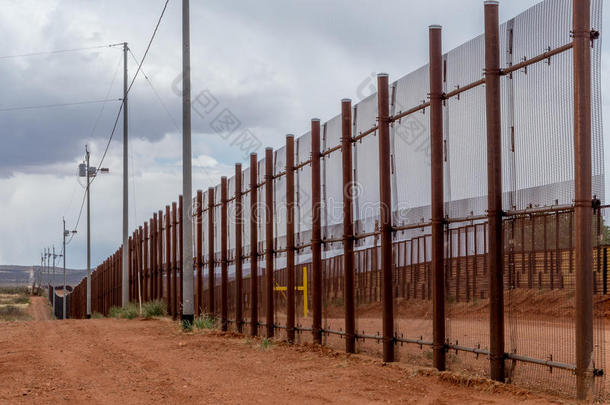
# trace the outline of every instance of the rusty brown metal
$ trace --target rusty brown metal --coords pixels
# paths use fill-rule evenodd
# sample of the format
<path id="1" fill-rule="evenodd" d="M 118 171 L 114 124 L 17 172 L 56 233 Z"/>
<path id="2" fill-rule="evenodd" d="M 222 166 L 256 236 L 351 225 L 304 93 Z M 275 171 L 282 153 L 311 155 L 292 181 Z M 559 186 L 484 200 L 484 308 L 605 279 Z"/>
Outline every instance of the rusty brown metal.
<path id="1" fill-rule="evenodd" d="M 295 337 L 295 245 L 294 206 L 295 189 L 294 178 L 294 135 L 287 135 L 286 138 L 286 229 L 286 253 L 287 261 L 286 265 L 287 279 L 286 285 L 287 289 L 286 295 L 287 301 L 287 317 L 286 328 L 287 338 L 289 342 L 293 342 Z"/>
<path id="2" fill-rule="evenodd" d="M 157 213 L 155 212 L 150 222 L 150 299 L 153 300 L 157 299 L 157 233 Z"/>
<path id="3" fill-rule="evenodd" d="M 488 222 L 489 258 L 488 263 L 489 293 L 490 341 L 490 377 L 497 381 L 504 381 L 505 377 L 504 344 L 504 311 L 503 284 L 504 254 L 502 223 L 502 178 L 501 163 L 502 155 L 501 151 L 500 88 L 500 62 L 498 6 L 498 1 L 489 0 L 484 2 L 485 24 L 485 81 L 486 103 L 487 145 L 488 210 Z"/>
<path id="4" fill-rule="evenodd" d="M 177 236 L 179 241 L 178 246 L 179 251 L 178 255 L 179 259 L 177 264 L 178 268 L 178 274 L 180 274 L 180 279 L 178 283 L 178 296 L 176 304 L 176 310 L 178 315 L 182 320 L 183 310 L 182 312 L 183 302 L 183 286 L 184 272 L 183 259 L 183 225 L 184 221 L 183 214 L 183 197 L 181 194 L 179 197 L 178 210 L 177 215 L 179 219 L 178 234 Z"/>
<path id="5" fill-rule="evenodd" d="M 163 289 L 163 228 L 163 211 L 159 209 L 158 214 L 158 266 L 158 299 L 161 300 L 164 298 Z"/>
<path id="6" fill-rule="evenodd" d="M 274 211 L 273 188 L 273 180 L 274 156 L 272 148 L 266 148 L 265 151 L 265 242 L 266 247 L 265 252 L 265 262 L 266 286 L 265 290 L 266 296 L 266 327 L 267 337 L 273 337 L 274 333 L 274 287 L 273 283 L 274 279 L 274 244 L 273 225 Z"/>
<path id="7" fill-rule="evenodd" d="M 592 236 L 592 186 L 591 181 L 592 173 L 591 150 L 591 53 L 590 0 L 573 0 L 573 60 L 574 94 L 574 182 L 575 189 L 574 208 L 574 235 L 576 302 L 576 356 L 577 398 L 583 400 L 592 398 L 593 379 L 592 368 L 593 336 L 593 269 Z"/>
<path id="8" fill-rule="evenodd" d="M 243 221 L 242 198 L 242 167 L 240 163 L 235 164 L 235 251 L 235 284 L 236 288 L 235 297 L 235 323 L 238 334 L 243 332 L 243 258 L 242 243 Z"/>
<path id="9" fill-rule="evenodd" d="M 203 194 L 202 190 L 197 190 L 196 201 L 196 213 L 197 217 L 196 224 L 196 284 L 195 315 L 200 316 L 202 312 L 203 302 L 203 282 L 202 278 L 203 272 L 203 225 L 202 216 Z"/>
<path id="10" fill-rule="evenodd" d="M 444 214 L 443 143 L 442 68 L 442 28 L 438 25 L 433 25 L 429 27 L 430 87 L 430 137 L 431 159 L 431 265 L 431 273 L 433 281 L 433 366 L 443 372 L 446 367 L 445 332 L 445 282 L 444 259 Z"/>
<path id="11" fill-rule="evenodd" d="M 258 336 L 258 237 L 257 226 L 258 222 L 257 201 L 258 190 L 257 189 L 257 155 L 253 152 L 250 156 L 250 284 L 251 288 L 250 297 L 250 316 L 251 336 Z"/>
<path id="12" fill-rule="evenodd" d="M 313 286 L 313 309 L 312 330 L 314 343 L 322 344 L 322 269 L 321 246 L 321 197 L 320 192 L 321 188 L 320 165 L 320 120 L 316 118 L 311 120 L 311 174 L 312 178 L 311 182 L 312 218 L 312 236 L 311 240 L 312 260 Z"/>
<path id="13" fill-rule="evenodd" d="M 166 204 L 165 211 L 165 265 L 166 287 L 166 306 L 169 314 L 171 315 L 171 301 L 172 303 L 171 290 L 172 281 L 171 276 L 171 266 L 172 268 L 171 259 L 171 233 L 170 206 Z"/>
<path id="14" fill-rule="evenodd" d="M 226 332 L 228 324 L 228 258 L 227 235 L 228 220 L 227 219 L 227 177 L 223 176 L 221 179 L 221 221 L 220 228 L 221 238 L 220 242 L 221 250 L 221 330 Z"/>
<path id="15" fill-rule="evenodd" d="M 215 201 L 214 188 L 210 187 L 208 190 L 208 211 L 207 209 L 208 217 L 208 259 L 207 263 L 208 269 L 208 313 L 215 316 L 215 263 L 214 218 L 214 211 Z"/>
<path id="16" fill-rule="evenodd" d="M 342 132 L 341 145 L 342 163 L 343 193 L 343 239 L 344 253 L 343 257 L 344 283 L 345 325 L 345 338 L 346 352 L 351 353 L 355 353 L 355 318 L 354 314 L 355 310 L 354 295 L 354 268 L 353 263 L 354 259 L 353 202 L 353 198 L 357 188 L 353 181 L 352 168 L 352 108 L 350 99 L 343 99 L 341 104 L 342 116 Z"/>
<path id="17" fill-rule="evenodd" d="M 379 193 L 380 199 L 379 210 L 379 226 L 381 234 L 381 255 L 382 297 L 383 361 L 388 362 L 394 361 L 394 322 L 393 299 L 393 271 L 394 267 L 392 249 L 392 222 L 390 148 L 388 75 L 380 72 L 377 76 L 378 95 L 379 159 Z"/>
<path id="18" fill-rule="evenodd" d="M 149 301 L 150 297 L 149 294 L 149 259 L 148 261 L 149 255 L 149 225 L 147 220 L 144 224 L 144 236 L 143 259 L 143 272 L 144 276 L 143 289 L 143 301 Z"/>
<path id="19" fill-rule="evenodd" d="M 177 206 L 176 202 L 172 202 L 172 211 L 171 215 L 172 229 L 172 267 L 171 265 L 172 271 L 172 299 L 171 303 L 172 311 L 172 316 L 174 320 L 177 319 L 177 309 L 177 295 L 178 291 L 177 287 L 178 255 L 178 242 L 177 235 L 178 231 L 177 216 Z"/>

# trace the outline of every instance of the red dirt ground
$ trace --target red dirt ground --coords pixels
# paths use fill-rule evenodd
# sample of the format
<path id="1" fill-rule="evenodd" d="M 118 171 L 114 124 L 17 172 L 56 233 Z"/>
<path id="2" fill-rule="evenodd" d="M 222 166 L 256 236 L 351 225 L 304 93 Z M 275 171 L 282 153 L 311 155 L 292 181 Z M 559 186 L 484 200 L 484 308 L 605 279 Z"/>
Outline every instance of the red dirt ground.
<path id="1" fill-rule="evenodd" d="M 398 364 L 385 365 L 379 360 L 361 355 L 351 356 L 316 346 L 275 343 L 268 349 L 263 348 L 260 340 L 246 338 L 239 335 L 214 332 L 182 333 L 176 323 L 163 319 L 147 321 L 130 320 L 97 319 L 93 320 L 39 321 L 0 323 L 0 404 L 48 403 L 125 404 L 238 403 L 332 403 L 511 404 L 519 402 L 537 404 L 562 403 L 558 399 L 487 381 Z"/>

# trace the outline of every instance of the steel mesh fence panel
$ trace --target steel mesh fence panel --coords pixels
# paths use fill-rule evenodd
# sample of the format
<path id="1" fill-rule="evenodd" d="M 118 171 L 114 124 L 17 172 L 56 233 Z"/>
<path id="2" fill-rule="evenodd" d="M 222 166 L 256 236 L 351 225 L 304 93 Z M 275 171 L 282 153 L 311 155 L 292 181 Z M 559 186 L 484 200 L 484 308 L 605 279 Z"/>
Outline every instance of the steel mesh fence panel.
<path id="1" fill-rule="evenodd" d="M 576 379 L 572 372 L 576 359 L 575 336 L 575 235 L 572 203 L 574 198 L 573 55 L 570 49 L 502 76 L 500 82 L 504 266 L 503 270 L 506 367 L 509 381 L 573 395 Z M 395 116 L 420 105 L 413 113 L 390 121 L 391 198 L 393 211 L 392 277 L 383 280 L 381 239 L 380 216 L 380 132 L 383 128 L 376 93 L 353 106 L 351 135 L 358 138 L 350 147 L 354 183 L 354 239 L 354 289 L 357 350 L 374 354 L 381 352 L 383 321 L 384 283 L 392 285 L 394 336 L 385 336 L 400 346 L 396 358 L 431 366 L 433 345 L 433 307 L 432 240 L 431 205 L 430 107 L 425 104 L 431 92 L 429 66 L 425 66 L 391 83 L 390 115 Z M 483 78 L 485 62 L 485 38 L 480 35 L 442 56 L 443 120 L 443 182 L 446 221 L 444 225 L 445 325 L 448 368 L 488 376 L 490 355 L 490 280 L 488 232 L 495 225 L 486 223 L 488 201 L 487 176 L 486 88 L 480 83 L 456 96 L 446 95 Z M 209 308 L 208 297 L 213 293 L 215 314 L 226 304 L 221 295 L 221 235 L 227 231 L 229 319 L 233 316 L 238 298 L 243 303 L 244 319 L 251 320 L 251 252 L 257 252 L 257 326 L 267 326 L 272 312 L 280 337 L 287 326 L 287 212 L 286 146 L 273 152 L 273 180 L 266 175 L 266 158 L 257 162 L 256 207 L 257 246 L 250 246 L 250 193 L 242 196 L 243 286 L 239 298 L 235 289 L 235 242 L 235 201 L 227 201 L 228 221 L 226 229 L 221 222 L 221 187 L 216 185 L 212 202 L 208 192 L 203 193 L 202 235 L 204 308 Z M 343 349 L 346 332 L 346 272 L 344 268 L 343 205 L 345 194 L 341 146 L 342 118 L 339 114 L 321 125 L 322 321 L 325 343 Z M 500 26 L 500 66 L 505 69 L 571 42 L 571 0 L 546 0 Z M 312 329 L 312 320 L 305 303 L 311 301 L 312 248 L 308 245 L 312 238 L 311 182 L 311 132 L 295 139 L 295 243 L 298 248 L 295 253 L 295 319 L 298 329 Z M 601 130 L 600 44 L 592 41 L 592 134 L 593 194 L 603 201 L 603 150 Z M 600 297 L 607 293 L 607 242 L 603 211 L 595 210 L 594 291 Z M 600 370 L 605 366 L 604 298 L 595 298 L 594 368 Z M 133 265 L 147 273 L 152 258 L 142 234 L 136 236 Z M 592 0 L 592 27 L 601 29 L 601 0 Z M 250 168 L 242 171 L 242 191 L 250 190 Z M 108 290 L 99 289 L 99 305 L 108 306 Z M 273 247 L 266 246 L 268 221 L 273 227 Z M 228 200 L 235 196 L 235 178 L 228 179 Z M 268 205 L 267 182 L 272 184 L 273 218 Z M 595 378 L 596 394 L 604 392 L 605 379 Z M 214 285 L 208 289 L 210 268 L 214 276 Z M 273 270 L 267 264 L 268 254 L 273 254 Z M 108 272 L 96 274 L 107 282 Z M 545 211 L 517 210 L 546 207 Z M 207 231 L 212 219 L 213 236 Z"/>

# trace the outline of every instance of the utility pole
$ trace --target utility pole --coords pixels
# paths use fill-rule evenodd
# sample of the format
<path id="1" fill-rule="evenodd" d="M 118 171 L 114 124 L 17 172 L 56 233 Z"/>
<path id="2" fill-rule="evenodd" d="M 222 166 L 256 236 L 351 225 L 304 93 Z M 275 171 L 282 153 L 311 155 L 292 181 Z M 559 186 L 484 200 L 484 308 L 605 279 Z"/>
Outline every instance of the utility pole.
<path id="1" fill-rule="evenodd" d="M 90 154 L 86 144 L 85 148 L 86 152 L 86 180 L 87 184 L 86 188 L 87 198 L 87 272 L 86 295 L 86 318 L 91 318 L 91 289 L 90 270 L 91 266 L 90 253 Z"/>
<path id="2" fill-rule="evenodd" d="M 123 42 L 124 62 L 124 78 L 123 111 L 123 228 L 122 271 L 122 305 L 125 309 L 129 300 L 129 294 L 128 285 L 129 281 L 128 266 L 129 261 L 128 252 L 128 245 L 129 232 L 128 221 L 128 80 L 127 57 L 128 47 L 127 42 Z"/>
<path id="3" fill-rule="evenodd" d="M 182 83 L 183 87 L 183 118 L 183 196 L 184 200 L 182 216 L 184 223 L 182 227 L 183 235 L 183 254 L 182 273 L 183 293 L 182 312 L 181 317 L 183 321 L 193 322 L 194 316 L 193 281 L 193 255 L 192 232 L 192 216 L 190 210 L 192 211 L 192 184 L 191 161 L 191 93 L 190 68 L 190 45 L 189 0 L 183 0 L 182 5 L 183 74 L 183 79 Z"/>
<path id="4" fill-rule="evenodd" d="M 91 227 L 90 214 L 90 190 L 91 178 L 96 176 L 100 173 L 107 173 L 109 172 L 108 168 L 91 168 L 90 163 L 90 153 L 86 144 L 85 146 L 85 163 L 81 163 L 79 166 L 79 177 L 86 177 L 86 190 L 87 212 L 87 272 L 86 295 L 86 317 L 90 319 L 91 313 L 91 246 L 90 231 Z"/>
<path id="5" fill-rule="evenodd" d="M 70 233 L 74 234 L 78 231 L 74 230 L 72 231 L 66 230 L 65 222 L 65 218 L 62 218 L 63 224 L 63 254 L 58 256 L 63 257 L 63 274 L 64 278 L 62 299 L 63 303 L 63 319 L 66 320 L 66 306 L 67 296 L 66 291 L 67 291 L 66 268 L 66 237 L 70 235 Z"/>

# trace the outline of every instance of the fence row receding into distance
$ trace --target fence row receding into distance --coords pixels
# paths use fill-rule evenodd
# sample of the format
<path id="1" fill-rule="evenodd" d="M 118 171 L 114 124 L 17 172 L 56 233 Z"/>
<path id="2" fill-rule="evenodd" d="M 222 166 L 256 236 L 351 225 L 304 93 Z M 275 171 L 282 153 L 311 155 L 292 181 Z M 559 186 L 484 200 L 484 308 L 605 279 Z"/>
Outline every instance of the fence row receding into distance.
<path id="1" fill-rule="evenodd" d="M 583 397 L 603 394 L 604 336 L 603 314 L 607 289 L 607 251 L 605 239 L 600 99 L 600 46 L 601 0 L 546 0 L 500 26 L 497 1 L 485 1 L 485 34 L 443 55 L 440 26 L 430 26 L 430 64 L 390 84 L 386 74 L 377 75 L 377 93 L 352 106 L 350 99 L 341 101 L 341 114 L 324 123 L 313 118 L 310 132 L 298 138 L 286 136 L 286 146 L 278 150 L 266 149 L 263 161 L 251 154 L 249 168 L 235 167 L 235 176 L 204 192 L 199 191 L 193 204 L 195 253 L 195 315 L 217 315 L 221 329 L 345 347 L 348 352 L 380 353 L 385 361 L 402 360 L 443 369 L 459 370 Z M 157 213 L 133 233 L 128 247 L 130 300 L 165 299 L 171 316 L 180 317 L 182 297 L 181 198 Z M 104 314 L 121 303 L 121 248 L 92 273 L 92 310 Z M 70 294 L 69 316 L 85 318 L 86 280 Z"/>

